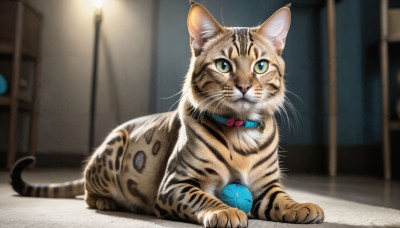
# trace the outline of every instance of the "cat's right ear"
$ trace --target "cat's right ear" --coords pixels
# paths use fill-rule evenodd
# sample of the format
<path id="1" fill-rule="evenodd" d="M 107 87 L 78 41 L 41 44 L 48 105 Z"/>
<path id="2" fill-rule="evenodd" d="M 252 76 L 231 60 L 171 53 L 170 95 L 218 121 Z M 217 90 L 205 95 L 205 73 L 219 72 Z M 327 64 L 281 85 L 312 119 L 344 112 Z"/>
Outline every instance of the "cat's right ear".
<path id="1" fill-rule="evenodd" d="M 205 43 L 211 38 L 220 33 L 224 30 L 222 26 L 218 23 L 206 8 L 199 4 L 191 0 L 191 7 L 189 11 L 187 22 L 188 28 L 190 35 L 190 43 L 194 51 L 195 56 L 198 56 L 201 52 L 203 48 Z"/>

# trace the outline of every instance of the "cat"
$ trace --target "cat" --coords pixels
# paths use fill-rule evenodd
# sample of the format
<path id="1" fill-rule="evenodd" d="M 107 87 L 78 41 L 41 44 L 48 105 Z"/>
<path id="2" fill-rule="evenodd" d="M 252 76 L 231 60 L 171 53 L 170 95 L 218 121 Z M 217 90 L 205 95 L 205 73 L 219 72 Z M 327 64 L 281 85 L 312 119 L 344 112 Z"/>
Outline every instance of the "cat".
<path id="1" fill-rule="evenodd" d="M 35 160 L 31 157 L 21 158 L 11 171 L 12 186 L 20 195 L 42 197 L 72 197 L 85 194 L 85 201 L 90 208 L 107 211 L 121 209 L 126 209 L 139 213 L 154 214 L 160 218 L 185 221 L 202 224 L 206 227 L 248 227 L 248 217 L 265 220 L 292 223 L 321 223 L 324 219 L 324 211 L 318 206 L 311 203 L 299 203 L 290 198 L 281 184 L 278 151 L 279 138 L 278 127 L 273 114 L 284 105 L 285 87 L 284 77 L 285 67 L 282 57 L 291 20 L 290 5 L 280 8 L 272 16 L 259 26 L 254 28 L 222 27 L 205 7 L 192 1 L 187 20 L 192 54 L 190 67 L 186 76 L 181 96 L 177 110 L 134 119 L 114 129 L 88 160 L 81 180 L 48 185 L 30 184 L 21 179 L 21 171 Z M 225 204 L 217 198 L 222 188 L 237 179 L 251 191 L 254 203 L 249 214 Z"/>

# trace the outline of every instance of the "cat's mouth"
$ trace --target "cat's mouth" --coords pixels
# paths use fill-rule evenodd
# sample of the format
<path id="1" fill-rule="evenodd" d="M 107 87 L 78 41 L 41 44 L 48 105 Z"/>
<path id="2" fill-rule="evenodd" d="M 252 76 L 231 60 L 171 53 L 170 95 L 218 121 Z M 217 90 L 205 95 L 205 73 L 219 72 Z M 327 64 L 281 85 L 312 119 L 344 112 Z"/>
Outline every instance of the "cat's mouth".
<path id="1" fill-rule="evenodd" d="M 243 97 L 244 98 L 240 98 L 235 101 L 236 102 L 251 102 L 251 101 Z"/>
<path id="2" fill-rule="evenodd" d="M 238 104 L 243 103 L 256 103 L 256 102 L 250 99 L 245 96 L 242 97 L 237 99 L 232 102 L 236 103 L 240 103 Z"/>
<path id="3" fill-rule="evenodd" d="M 253 107 L 253 106 L 256 102 L 250 100 L 247 98 L 243 97 L 238 99 L 234 101 L 233 102 L 233 103 L 236 108 L 243 109 L 247 110 L 248 109 L 252 107 Z"/>

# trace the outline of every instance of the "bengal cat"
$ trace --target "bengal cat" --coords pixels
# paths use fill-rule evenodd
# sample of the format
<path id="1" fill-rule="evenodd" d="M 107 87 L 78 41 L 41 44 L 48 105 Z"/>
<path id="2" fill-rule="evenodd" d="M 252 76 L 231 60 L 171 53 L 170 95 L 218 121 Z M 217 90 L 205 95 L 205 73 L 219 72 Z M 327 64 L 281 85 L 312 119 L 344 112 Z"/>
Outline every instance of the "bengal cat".
<path id="1" fill-rule="evenodd" d="M 187 21 L 190 38 L 192 57 L 177 110 L 171 112 L 152 115 L 134 119 L 114 129 L 92 155 L 85 166 L 83 179 L 72 182 L 44 185 L 26 183 L 21 178 L 21 171 L 34 160 L 31 156 L 18 161 L 11 172 L 12 186 L 22 196 L 51 197 L 73 197 L 85 193 L 85 200 L 89 207 L 101 210 L 129 209 L 134 212 L 153 214 L 160 218 L 186 221 L 202 224 L 206 227 L 248 227 L 248 217 L 272 221 L 292 223 L 321 223 L 324 219 L 323 209 L 313 203 L 298 203 L 287 195 L 281 183 L 278 153 L 279 135 L 274 113 L 284 106 L 285 86 L 284 79 L 285 67 L 282 55 L 290 25 L 291 15 L 289 5 L 278 10 L 271 17 L 258 27 L 245 28 L 221 26 L 205 8 L 199 4 L 192 2 Z M 251 191 L 254 203 L 249 214 L 225 204 L 218 199 L 221 188 L 238 179 Z"/>

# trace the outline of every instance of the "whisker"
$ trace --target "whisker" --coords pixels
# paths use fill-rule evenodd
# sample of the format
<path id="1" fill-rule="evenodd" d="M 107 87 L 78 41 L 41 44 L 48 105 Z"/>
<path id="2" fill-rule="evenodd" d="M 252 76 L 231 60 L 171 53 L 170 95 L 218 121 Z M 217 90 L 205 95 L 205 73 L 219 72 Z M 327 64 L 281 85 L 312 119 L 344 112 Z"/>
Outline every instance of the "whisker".
<path id="1" fill-rule="evenodd" d="M 303 119 L 301 115 L 295 108 L 289 98 L 285 96 L 285 105 L 288 107 L 295 119 L 297 126 L 299 126 L 299 116 L 301 120 Z"/>
<path id="2" fill-rule="evenodd" d="M 221 98 L 221 101 L 215 106 L 217 107 L 214 107 L 213 113 L 215 113 L 215 111 L 221 103 L 227 99 L 225 96 L 222 100 Z M 221 113 L 222 111 L 222 105 L 221 107 Z"/>
<path id="3" fill-rule="evenodd" d="M 214 103 L 218 101 L 220 99 L 222 99 L 221 96 L 216 96 L 216 98 L 215 98 L 210 102 L 202 108 L 200 118 L 201 122 L 201 124 L 203 120 L 207 110 L 209 106 L 210 106 Z"/>
<path id="4" fill-rule="evenodd" d="M 292 122 L 291 121 L 288 113 L 285 106 L 283 105 L 285 104 L 280 104 L 281 109 L 286 117 L 287 123 L 288 121 L 288 125 L 289 133 L 290 133 L 291 126 L 292 127 L 294 131 L 295 129 L 295 128 Z"/>
<path id="5" fill-rule="evenodd" d="M 279 115 L 280 119 L 282 122 L 283 127 L 287 126 L 286 125 L 286 121 L 280 108 L 279 106 L 279 110 L 278 108 L 277 112 Z"/>
<path id="6" fill-rule="evenodd" d="M 174 106 L 181 101 L 181 97 L 170 106 L 169 111 L 171 111 Z"/>
<path id="7" fill-rule="evenodd" d="M 181 97 L 170 106 L 169 111 L 171 111 L 174 106 L 182 99 L 182 97 L 186 95 L 190 90 L 188 90 L 184 93 L 183 94 L 183 90 L 165 99 L 173 98 L 171 97 L 173 97 L 181 93 L 182 93 Z M 197 83 L 193 83 L 195 84 L 191 84 L 190 87 L 197 85 Z M 163 99 L 162 97 L 161 99 Z"/>
<path id="8" fill-rule="evenodd" d="M 184 91 L 179 91 L 181 92 L 178 92 L 168 97 L 159 97 L 164 100 L 170 99 L 182 93 Z"/>
<path id="9" fill-rule="evenodd" d="M 222 105 L 220 107 L 220 113 L 222 116 L 222 108 L 223 108 L 225 104 L 228 99 L 228 97 L 227 97 L 222 101 Z"/>
<path id="10" fill-rule="evenodd" d="M 178 103 L 179 103 L 183 96 L 184 97 L 188 92 L 189 94 L 190 90 L 186 90 L 188 91 L 184 91 L 186 92 L 182 94 L 181 97 L 170 106 L 169 111 L 171 111 L 174 106 Z M 196 94 L 198 95 L 209 92 L 211 94 L 215 93 L 213 92 L 216 91 L 221 91 L 218 89 L 213 90 L 205 91 L 201 92 Z M 193 84 L 192 83 L 191 87 L 195 85 L 197 85 L 197 83 Z M 172 96 L 174 96 L 178 95 L 176 94 L 174 95 Z M 181 91 L 180 93 L 182 93 Z"/>
<path id="11" fill-rule="evenodd" d="M 293 95 L 303 103 L 304 103 L 302 99 L 297 95 L 291 91 L 287 89 L 286 90 L 286 91 Z M 285 97 L 286 97 L 286 96 L 285 95 Z"/>
<path id="12" fill-rule="evenodd" d="M 225 27 L 224 22 L 224 20 L 222 12 L 222 6 L 220 12 L 220 13 L 223 26 Z"/>
<path id="13" fill-rule="evenodd" d="M 199 101 L 198 107 L 201 109 L 198 109 L 198 108 L 192 113 L 191 117 L 193 118 L 196 113 L 197 113 L 200 117 L 203 111 L 203 108 L 201 108 L 202 104 L 208 100 L 211 100 L 216 98 L 214 97 L 219 97 L 220 95 L 221 94 L 216 92 L 210 96 L 208 96 Z M 193 107 L 191 111 L 193 111 L 193 109 L 196 109 L 194 108 Z"/>

